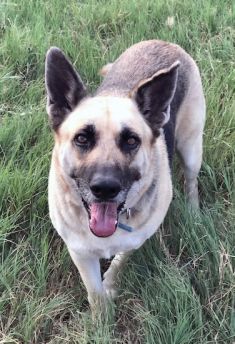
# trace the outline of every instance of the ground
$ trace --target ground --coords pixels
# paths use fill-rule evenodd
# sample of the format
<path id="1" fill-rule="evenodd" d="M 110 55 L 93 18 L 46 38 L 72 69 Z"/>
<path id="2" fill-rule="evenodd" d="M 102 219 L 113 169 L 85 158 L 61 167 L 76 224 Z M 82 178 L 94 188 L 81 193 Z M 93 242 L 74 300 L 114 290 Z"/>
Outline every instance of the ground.
<path id="1" fill-rule="evenodd" d="M 9 1 L 0 1 L 0 258 L 0 343 L 108 343 L 144 343 L 171 344 L 230 343 L 235 342 L 235 275 L 235 211 L 234 204 L 235 156 L 235 4 L 233 0 L 155 0 L 91 1 L 33 0 Z M 194 215 L 188 208 L 184 199 L 182 177 L 177 160 L 174 171 L 174 199 L 165 221 L 158 234 L 133 255 L 125 272 L 119 276 L 120 284 L 120 295 L 115 304 L 110 305 L 110 316 L 94 325 L 91 320 L 84 287 L 63 243 L 53 229 L 48 216 L 47 195 L 47 179 L 53 138 L 49 128 L 45 107 L 44 74 L 44 60 L 47 49 L 53 45 L 60 47 L 69 55 L 90 89 L 94 90 L 100 81 L 97 71 L 106 63 L 112 61 L 123 51 L 136 41 L 157 38 L 177 43 L 194 57 L 201 71 L 207 106 L 207 119 L 204 138 L 204 158 L 199 180 L 201 212 Z"/>

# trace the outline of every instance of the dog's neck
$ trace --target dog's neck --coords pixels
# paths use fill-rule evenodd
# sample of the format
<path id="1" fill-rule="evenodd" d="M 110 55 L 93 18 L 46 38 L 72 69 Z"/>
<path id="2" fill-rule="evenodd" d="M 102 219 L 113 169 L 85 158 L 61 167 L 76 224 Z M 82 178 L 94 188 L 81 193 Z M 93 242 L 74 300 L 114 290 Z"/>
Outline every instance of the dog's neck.
<path id="1" fill-rule="evenodd" d="M 151 184 L 146 191 L 141 197 L 138 201 L 133 207 L 129 208 L 125 208 L 123 212 L 125 212 L 128 219 L 137 215 L 139 212 L 144 211 L 145 205 L 147 201 L 147 205 L 151 200 L 152 202 L 152 197 L 156 188 L 156 180 L 153 180 Z"/>

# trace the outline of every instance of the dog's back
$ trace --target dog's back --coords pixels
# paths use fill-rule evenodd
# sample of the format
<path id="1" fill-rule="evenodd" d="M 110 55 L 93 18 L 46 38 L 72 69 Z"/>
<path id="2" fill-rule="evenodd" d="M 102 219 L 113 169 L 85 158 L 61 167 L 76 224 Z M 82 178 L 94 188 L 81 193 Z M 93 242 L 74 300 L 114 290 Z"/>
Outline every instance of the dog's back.
<path id="1" fill-rule="evenodd" d="M 181 48 L 177 45 L 157 40 L 152 40 L 150 41 L 145 41 L 135 44 L 124 52 L 113 64 L 109 64 L 107 70 L 104 80 L 96 92 L 100 95 L 107 94 L 115 94 L 118 96 L 127 96 L 131 90 L 135 89 L 139 82 L 150 77 L 158 71 L 170 67 L 176 60 L 180 61 L 178 77 L 181 84 L 181 91 L 186 90 L 188 79 L 188 75 L 193 67 L 194 63 L 191 57 Z"/>

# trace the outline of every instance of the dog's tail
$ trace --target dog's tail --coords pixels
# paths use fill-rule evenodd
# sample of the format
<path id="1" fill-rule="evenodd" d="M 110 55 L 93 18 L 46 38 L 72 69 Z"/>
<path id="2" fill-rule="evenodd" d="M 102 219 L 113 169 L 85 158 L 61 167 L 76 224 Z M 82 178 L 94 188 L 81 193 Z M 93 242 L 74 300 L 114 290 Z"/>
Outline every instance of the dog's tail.
<path id="1" fill-rule="evenodd" d="M 113 65 L 113 63 L 109 63 L 105 65 L 100 69 L 99 74 L 100 75 L 104 77 L 111 69 Z"/>

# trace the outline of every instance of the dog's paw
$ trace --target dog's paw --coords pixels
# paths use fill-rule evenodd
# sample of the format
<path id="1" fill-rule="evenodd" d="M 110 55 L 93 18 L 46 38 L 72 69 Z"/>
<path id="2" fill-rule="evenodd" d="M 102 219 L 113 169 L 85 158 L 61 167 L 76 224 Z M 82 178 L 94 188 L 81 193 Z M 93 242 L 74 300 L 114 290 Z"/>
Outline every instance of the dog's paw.
<path id="1" fill-rule="evenodd" d="M 108 298 L 109 299 L 114 300 L 118 295 L 118 293 L 114 283 L 110 283 L 106 280 L 104 279 L 103 283 L 103 287 L 106 294 Z"/>
<path id="2" fill-rule="evenodd" d="M 113 300 L 115 300 L 117 298 L 118 294 L 117 290 L 114 288 L 108 288 L 106 289 L 105 290 L 105 291 L 107 295 L 108 299 Z"/>

